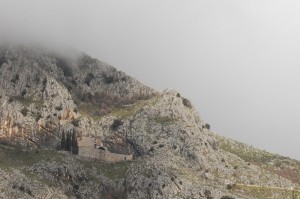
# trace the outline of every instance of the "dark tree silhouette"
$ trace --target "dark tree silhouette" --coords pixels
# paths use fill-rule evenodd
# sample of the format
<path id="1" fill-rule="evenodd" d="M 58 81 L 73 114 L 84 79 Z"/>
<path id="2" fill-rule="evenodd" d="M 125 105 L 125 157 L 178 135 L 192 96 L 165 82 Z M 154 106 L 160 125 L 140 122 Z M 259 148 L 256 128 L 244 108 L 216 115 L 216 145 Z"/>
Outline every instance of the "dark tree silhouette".
<path id="1" fill-rule="evenodd" d="M 66 149 L 67 151 L 71 151 L 71 133 L 69 132 L 67 133 L 66 142 Z"/>
<path id="2" fill-rule="evenodd" d="M 78 154 L 78 144 L 76 134 L 74 130 L 73 129 L 72 136 L 72 153 L 74 154 Z"/>
<path id="3" fill-rule="evenodd" d="M 61 144 L 61 148 L 62 150 L 66 150 L 66 137 L 64 131 L 62 131 Z"/>

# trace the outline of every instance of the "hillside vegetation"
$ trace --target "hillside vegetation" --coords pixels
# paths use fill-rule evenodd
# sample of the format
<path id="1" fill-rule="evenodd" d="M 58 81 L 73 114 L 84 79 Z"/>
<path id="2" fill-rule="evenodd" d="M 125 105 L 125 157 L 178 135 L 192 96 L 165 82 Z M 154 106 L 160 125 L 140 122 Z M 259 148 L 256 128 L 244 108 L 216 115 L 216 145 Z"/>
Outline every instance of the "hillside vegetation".
<path id="1" fill-rule="evenodd" d="M 299 198 L 300 169 L 298 161 L 272 154 L 217 135 L 210 131 L 210 125 L 203 121 L 198 112 L 189 100 L 174 90 L 170 89 L 160 92 L 146 86 L 133 78 L 105 63 L 78 52 L 72 56 L 59 54 L 43 49 L 9 45 L 0 48 L 0 189 L 0 198 L 69 198 L 88 199 L 92 198 L 153 199 L 175 198 L 182 199 L 193 198 L 197 199 L 276 198 Z M 63 132 L 82 137 L 95 137 L 100 138 L 105 148 L 113 153 L 134 155 L 134 160 L 115 163 L 110 163 L 75 155 L 63 150 L 61 143 Z"/>

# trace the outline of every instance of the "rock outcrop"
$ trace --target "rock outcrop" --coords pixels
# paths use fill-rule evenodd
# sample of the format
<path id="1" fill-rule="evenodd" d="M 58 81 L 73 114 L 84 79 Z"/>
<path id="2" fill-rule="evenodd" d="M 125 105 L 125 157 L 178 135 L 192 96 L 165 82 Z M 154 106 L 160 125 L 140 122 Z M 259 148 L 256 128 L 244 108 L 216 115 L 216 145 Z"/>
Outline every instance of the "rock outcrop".
<path id="1" fill-rule="evenodd" d="M 299 180 L 282 174 L 288 169 L 277 170 L 272 167 L 267 167 L 265 162 L 260 162 L 256 157 L 261 154 L 266 155 L 258 150 L 250 154 L 255 161 L 247 156 L 249 151 L 245 146 L 218 136 L 209 130 L 209 126 L 203 121 L 190 101 L 174 90 L 170 89 L 160 92 L 153 90 L 109 65 L 81 53 L 63 55 L 37 48 L 28 48 L 17 46 L 0 47 L 0 142 L 0 198 L 158 198 L 182 198 L 225 199 L 254 197 L 291 198 L 299 196 L 299 191 L 289 189 L 299 187 Z M 108 163 L 55 150 L 60 148 L 61 132 L 73 131 L 79 136 L 89 136 L 101 138 L 103 144 L 110 152 L 118 154 L 134 154 L 134 160 L 115 163 Z M 290 160 L 288 168 L 298 174 L 300 168 L 290 165 L 300 165 L 299 162 Z M 274 165 L 278 159 L 272 159 Z"/>
<path id="2" fill-rule="evenodd" d="M 101 116 L 110 112 L 114 109 L 141 99 L 146 99 L 156 94 L 157 92 L 105 63 L 99 61 L 91 58 L 83 53 L 79 53 L 75 56 L 59 55 L 49 51 L 36 48 L 27 48 L 20 46 L 7 46 L 1 48 L 0 83 L 0 102 L 2 106 L 0 114 L 1 118 L 0 125 L 1 126 L 0 135 L 12 137 L 23 137 L 19 140 L 30 140 L 41 147 L 46 143 L 40 142 L 46 138 L 40 138 L 41 132 L 45 134 L 54 135 L 59 139 L 61 128 L 69 128 L 68 124 L 85 114 L 95 117 Z M 85 131 L 89 129 L 88 124 L 82 124 L 86 127 Z M 48 138 L 49 136 L 43 135 Z"/>

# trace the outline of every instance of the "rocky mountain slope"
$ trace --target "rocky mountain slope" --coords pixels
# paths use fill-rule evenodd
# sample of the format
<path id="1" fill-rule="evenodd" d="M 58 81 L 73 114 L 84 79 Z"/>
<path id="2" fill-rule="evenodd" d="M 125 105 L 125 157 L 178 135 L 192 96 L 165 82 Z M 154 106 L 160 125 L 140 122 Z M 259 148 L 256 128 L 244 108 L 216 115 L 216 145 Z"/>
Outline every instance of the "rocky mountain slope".
<path id="1" fill-rule="evenodd" d="M 0 198 L 202 198 L 211 199 L 254 198 L 300 198 L 299 184 L 300 162 L 271 154 L 219 136 L 209 130 L 209 126 L 202 120 L 190 101 L 174 90 L 156 91 L 108 65 L 81 53 L 65 55 L 55 53 L 38 48 L 29 48 L 17 46 L 3 46 L 0 51 L 0 91 L 1 95 L 0 146 Z M 124 154 L 134 153 L 135 159 L 127 162 L 109 163 L 82 157 L 59 150 L 61 133 L 73 129 L 80 136 L 96 136 L 101 138 L 105 146 L 112 152 Z"/>

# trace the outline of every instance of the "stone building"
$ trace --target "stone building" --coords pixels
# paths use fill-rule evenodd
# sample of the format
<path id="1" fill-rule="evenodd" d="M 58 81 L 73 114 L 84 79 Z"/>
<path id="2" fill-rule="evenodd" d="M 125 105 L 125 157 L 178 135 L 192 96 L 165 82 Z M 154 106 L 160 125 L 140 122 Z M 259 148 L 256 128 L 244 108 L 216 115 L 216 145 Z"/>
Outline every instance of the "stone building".
<path id="1" fill-rule="evenodd" d="M 128 155 L 119 154 L 115 153 L 110 153 L 112 152 L 108 151 L 106 147 L 104 147 L 102 143 L 100 138 L 96 137 L 79 137 L 78 139 L 79 155 L 82 156 L 93 158 L 109 162 L 117 162 L 131 160 L 133 159 L 133 155 L 132 154 Z"/>

